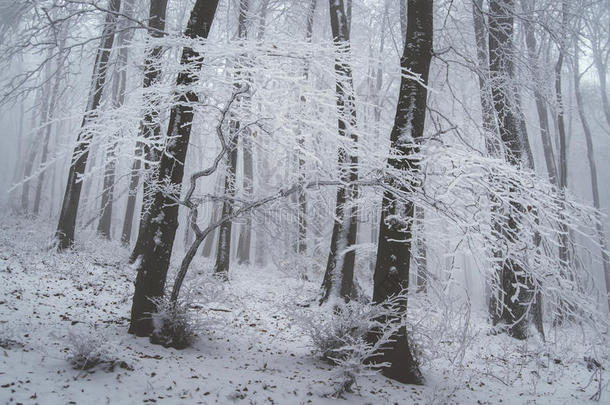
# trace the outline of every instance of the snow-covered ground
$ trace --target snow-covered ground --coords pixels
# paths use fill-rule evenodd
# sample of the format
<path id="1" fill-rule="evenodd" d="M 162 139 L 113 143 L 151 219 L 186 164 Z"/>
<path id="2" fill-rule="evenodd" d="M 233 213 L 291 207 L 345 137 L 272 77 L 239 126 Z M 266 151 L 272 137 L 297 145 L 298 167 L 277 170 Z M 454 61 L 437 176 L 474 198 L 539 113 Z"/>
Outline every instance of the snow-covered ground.
<path id="1" fill-rule="evenodd" d="M 309 310 L 294 304 L 306 302 L 316 294 L 320 281 L 313 277 L 308 281 L 292 276 L 289 270 L 233 266 L 230 282 L 223 285 L 209 278 L 211 263 L 197 258 L 184 285 L 196 323 L 199 337 L 191 348 L 181 351 L 161 347 L 127 334 L 128 319 L 135 275 L 127 263 L 128 251 L 116 243 L 104 241 L 84 232 L 79 233 L 80 243 L 74 252 L 59 254 L 47 249 L 54 224 L 18 218 L 1 218 L 0 223 L 0 403 L 79 404 L 101 403 L 114 404 L 151 403 L 173 404 L 218 403 L 273 404 L 322 404 L 331 403 L 368 404 L 425 404 L 440 403 L 475 404 L 571 404 L 588 403 L 599 386 L 598 375 L 588 369 L 584 357 L 593 357 L 603 365 L 601 403 L 610 403 L 609 381 L 610 351 L 607 344 L 579 327 L 549 330 L 546 346 L 534 339 L 521 343 L 502 335 L 489 335 L 482 315 L 473 311 L 471 328 L 458 334 L 460 319 L 444 319 L 449 326 L 438 327 L 443 313 L 453 316 L 451 312 L 439 310 L 435 316 L 433 301 L 419 305 L 416 299 L 411 300 L 412 317 L 420 325 L 415 335 L 422 353 L 422 370 L 426 379 L 426 386 L 405 386 L 377 375 L 359 377 L 357 391 L 338 399 L 331 396 L 338 377 L 336 370 L 316 357 L 308 339 L 298 327 L 298 312 Z M 79 346 L 99 351 L 114 362 L 100 365 L 90 370 L 75 370 L 68 359 Z"/>

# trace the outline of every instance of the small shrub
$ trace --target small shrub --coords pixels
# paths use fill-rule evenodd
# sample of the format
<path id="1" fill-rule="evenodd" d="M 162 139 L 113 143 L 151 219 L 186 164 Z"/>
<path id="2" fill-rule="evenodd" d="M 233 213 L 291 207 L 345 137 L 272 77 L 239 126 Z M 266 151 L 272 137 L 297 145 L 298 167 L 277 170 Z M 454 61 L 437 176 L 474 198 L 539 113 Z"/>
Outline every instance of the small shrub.
<path id="1" fill-rule="evenodd" d="M 171 302 L 168 298 L 164 297 L 153 301 L 156 306 L 157 312 L 151 314 L 154 329 L 150 339 L 152 343 L 159 344 L 165 347 L 172 347 L 180 350 L 189 347 L 193 342 L 196 336 L 192 321 L 187 309 L 187 305 L 181 302 Z"/>
<path id="2" fill-rule="evenodd" d="M 325 305 L 314 309 L 304 315 L 297 315 L 297 321 L 311 340 L 314 350 L 320 354 L 321 358 L 336 366 L 334 380 L 336 381 L 335 390 L 331 395 L 335 397 L 341 397 L 346 392 L 352 392 L 359 376 L 374 374 L 382 367 L 388 365 L 384 363 L 376 363 L 371 360 L 379 355 L 382 348 L 393 342 L 393 337 L 405 323 L 404 315 L 400 303 L 405 299 L 405 295 L 397 295 L 380 304 L 372 304 L 353 301 L 346 303 L 341 302 L 332 307 Z M 374 341 L 367 340 L 367 335 L 375 330 L 378 338 Z"/>
<path id="3" fill-rule="evenodd" d="M 124 369 L 134 370 L 129 364 L 112 356 L 108 345 L 103 338 L 94 336 L 85 333 L 70 331 L 68 335 L 70 347 L 68 360 L 75 370 L 91 370 L 99 366 L 104 370 L 108 372 L 114 371 L 117 366 Z"/>

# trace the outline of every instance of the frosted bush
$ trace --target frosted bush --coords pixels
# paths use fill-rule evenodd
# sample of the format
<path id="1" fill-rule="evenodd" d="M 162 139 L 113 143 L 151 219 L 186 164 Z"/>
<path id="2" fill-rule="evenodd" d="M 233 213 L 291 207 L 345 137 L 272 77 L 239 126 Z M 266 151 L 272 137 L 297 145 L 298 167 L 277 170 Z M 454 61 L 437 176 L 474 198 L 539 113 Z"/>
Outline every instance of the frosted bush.
<path id="1" fill-rule="evenodd" d="M 196 338 L 196 334 L 190 314 L 188 313 L 187 306 L 184 302 L 172 302 L 166 297 L 153 300 L 156 307 L 156 313 L 151 314 L 154 329 L 150 339 L 152 343 L 160 344 L 165 347 L 172 347 L 178 349 L 183 349 L 189 347 Z"/>
<path id="2" fill-rule="evenodd" d="M 113 355 L 107 342 L 102 336 L 95 336 L 89 333 L 70 331 L 68 334 L 68 341 L 69 345 L 68 360 L 74 369 L 83 370 L 92 370 L 98 365 L 104 370 L 109 372 L 114 370 L 116 366 L 125 369 L 134 369 L 124 361 L 118 359 L 116 355 Z"/>
<path id="3" fill-rule="evenodd" d="M 378 369 L 388 365 L 384 363 L 377 363 L 372 360 L 379 355 L 384 347 L 393 342 L 393 337 L 405 323 L 405 319 L 401 304 L 406 299 L 406 295 L 401 294 L 393 297 L 379 304 L 374 304 L 351 301 L 347 303 L 340 302 L 332 306 L 326 305 L 316 308 L 303 315 L 296 316 L 297 321 L 311 341 L 315 352 L 319 353 L 322 359 L 336 366 L 334 371 L 335 391 L 331 394 L 335 397 L 340 397 L 346 392 L 351 392 L 359 377 L 376 373 Z M 373 333 L 377 335 L 377 339 L 370 339 Z"/>

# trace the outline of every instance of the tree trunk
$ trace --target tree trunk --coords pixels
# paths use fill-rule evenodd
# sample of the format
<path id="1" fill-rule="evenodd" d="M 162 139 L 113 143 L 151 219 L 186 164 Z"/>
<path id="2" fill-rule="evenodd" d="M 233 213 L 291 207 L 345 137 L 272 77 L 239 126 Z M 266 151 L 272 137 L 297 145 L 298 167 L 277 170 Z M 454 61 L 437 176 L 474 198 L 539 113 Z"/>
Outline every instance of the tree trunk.
<path id="1" fill-rule="evenodd" d="M 40 138 L 44 137 L 45 133 L 48 128 L 50 101 L 51 96 L 48 83 L 40 90 L 41 105 L 39 121 L 40 123 L 40 128 L 35 136 L 31 140 L 24 166 L 24 178 L 22 186 L 21 201 L 21 211 L 25 213 L 29 212 L 29 193 L 30 181 L 29 177 L 31 177 L 38 149 L 38 143 Z M 46 77 L 50 78 L 50 69 L 48 63 L 45 69 Z"/>
<path id="2" fill-rule="evenodd" d="M 409 287 L 409 276 L 411 261 L 412 224 L 415 217 L 415 204 L 411 201 L 400 201 L 392 191 L 388 190 L 383 195 L 377 257 L 373 279 L 373 302 L 380 303 L 392 296 L 405 292 Z M 401 80 L 395 119 L 390 138 L 391 148 L 398 157 L 388 158 L 388 165 L 397 170 L 411 173 L 419 171 L 419 162 L 412 156 L 418 153 L 419 147 L 414 144 L 422 143 L 426 116 L 427 89 L 417 81 L 403 76 Z M 400 64 L 401 70 L 419 74 L 422 82 L 427 84 L 432 55 L 433 27 L 433 2 L 429 0 L 409 0 L 407 30 L 404 49 Z M 423 379 L 417 363 L 412 354 L 406 329 L 404 325 L 393 338 L 394 342 L 385 347 L 378 360 L 389 362 L 390 366 L 382 371 L 385 376 L 407 384 L 422 384 Z M 406 186 L 391 180 L 393 186 L 404 192 L 417 188 L 416 184 Z M 407 301 L 405 296 L 402 311 L 407 312 Z M 377 338 L 373 330 L 370 337 Z"/>
<path id="3" fill-rule="evenodd" d="M 214 244 L 215 240 L 216 228 L 213 228 L 210 232 L 204 241 L 204 245 L 202 249 L 202 256 L 208 258 L 212 256 Z M 210 224 L 215 223 L 221 218 L 221 204 L 213 200 L 210 204 L 212 205 L 212 213 L 210 219 Z M 221 193 L 222 187 L 224 187 L 223 181 L 223 177 L 218 173 L 214 190 L 214 195 L 218 195 Z M 216 172 L 220 173 L 224 172 L 224 168 L 223 170 L 219 170 Z"/>
<path id="4" fill-rule="evenodd" d="M 497 157 L 501 154 L 501 146 L 498 139 L 499 133 L 495 116 L 490 86 L 489 69 L 487 34 L 486 29 L 487 25 L 483 11 L 483 0 L 473 0 L 473 16 L 477 56 L 479 89 L 485 145 L 488 156 Z M 500 231 L 499 211 L 497 208 L 497 201 L 492 194 L 490 197 L 491 207 L 491 225 L 492 233 L 499 235 Z M 485 293 L 490 315 L 495 324 L 497 309 L 496 305 L 498 303 L 492 295 L 490 285 L 495 281 L 493 280 L 487 280 Z M 494 259 L 492 263 L 494 274 L 500 274 L 501 270 L 496 267 L 497 260 L 501 257 L 501 251 L 498 247 L 494 246 L 491 253 Z"/>
<path id="5" fill-rule="evenodd" d="M 478 78 L 480 91 L 480 100 L 482 111 L 483 126 L 487 153 L 491 156 L 497 157 L 501 152 L 501 147 L 498 138 L 499 131 L 496 121 L 491 93 L 489 73 L 488 46 L 486 36 L 486 23 L 483 11 L 483 0 L 473 0 L 473 16 L 475 33 L 475 37 L 477 48 Z"/>
<path id="6" fill-rule="evenodd" d="M 567 16 L 567 2 L 562 0 L 562 30 L 559 45 L 559 56 L 555 68 L 555 89 L 557 105 L 557 121 L 559 140 L 559 188 L 563 199 L 568 186 L 567 148 L 562 91 L 562 73 L 566 39 L 564 30 L 568 23 Z M 569 266 L 571 258 L 570 255 L 570 239 L 569 230 L 562 214 L 560 215 L 559 234 L 559 255 L 562 277 L 572 278 L 571 274 L 566 274 L 565 268 Z M 560 301 L 560 306 L 554 322 L 561 324 L 566 316 L 566 312 L 570 312 L 570 305 Z"/>
<path id="7" fill-rule="evenodd" d="M 22 153 L 24 141 L 24 129 L 25 112 L 24 101 L 22 97 L 19 103 L 19 121 L 17 135 L 18 140 L 16 158 L 13 170 L 11 185 L 18 183 L 21 174 L 20 171 L 22 160 L 23 160 Z M 9 190 L 8 200 L 10 203 L 11 211 L 19 213 L 20 209 L 17 199 L 17 195 L 18 187 L 14 186 L 10 192 Z"/>
<path id="8" fill-rule="evenodd" d="M 222 217 L 227 217 L 232 215 L 233 209 L 233 203 L 232 199 L 235 195 L 236 189 L 236 184 L 237 148 L 239 142 L 237 136 L 242 124 L 232 116 L 229 125 L 229 138 L 227 160 L 227 170 L 225 176 L 224 196 L 229 197 L 223 201 Z M 231 243 L 232 221 L 226 221 L 220 226 L 215 267 L 214 268 L 214 274 L 224 280 L 228 280 L 228 275 L 230 263 Z M 249 6 L 249 0 L 240 0 L 238 28 L 238 37 L 243 40 L 247 38 L 247 17 Z M 241 75 L 240 66 L 238 66 L 234 87 L 238 88 L 243 85 Z"/>
<path id="9" fill-rule="evenodd" d="M 340 143 L 338 154 L 339 178 L 345 185 L 339 186 L 337 191 L 335 217 L 327 266 L 322 286 L 323 290 L 320 304 L 339 299 L 348 300 L 354 296 L 354 288 L 353 279 L 355 259 L 355 251 L 353 247 L 356 243 L 357 233 L 357 212 L 355 201 L 358 195 L 358 187 L 354 184 L 358 179 L 358 158 L 356 153 L 347 149 Z M 355 132 L 356 120 L 356 114 L 351 67 L 345 60 L 350 51 L 349 35 L 343 0 L 329 0 L 331 25 L 334 42 L 336 46 L 335 72 L 337 76 L 336 91 L 339 137 L 349 139 L 353 144 L 352 149 L 357 147 L 358 138 Z"/>
<path id="10" fill-rule="evenodd" d="M 390 297 L 404 292 L 408 289 L 411 258 L 412 225 L 416 208 L 412 201 L 401 202 L 392 191 L 387 190 L 383 197 L 376 265 L 374 279 L 373 302 L 380 303 Z M 427 89 L 416 80 L 402 76 L 395 119 L 390 139 L 393 153 L 399 156 L 388 159 L 388 165 L 397 170 L 411 173 L 419 171 L 419 163 L 413 155 L 418 153 L 419 147 L 415 145 L 423 141 L 427 99 Z M 422 82 L 427 84 L 433 48 L 433 2 L 429 0 L 408 0 L 408 22 L 404 49 L 401 61 L 401 71 L 419 74 Z M 384 375 L 403 383 L 416 384 L 424 383 L 416 361 L 412 355 L 406 329 L 404 325 L 393 338 L 394 342 L 385 347 L 378 360 L 387 362 L 391 365 L 382 371 Z M 416 184 L 406 186 L 391 180 L 391 186 L 405 192 L 418 188 Z M 405 297 L 402 310 L 407 313 L 407 302 Z M 374 330 L 371 334 L 372 339 L 377 338 Z"/>
<path id="11" fill-rule="evenodd" d="M 91 139 L 92 135 L 87 131 L 86 126 L 95 116 L 100 103 L 106 80 L 107 65 L 115 35 L 117 15 L 120 9 L 120 0 L 110 0 L 109 11 L 106 16 L 100 47 L 98 48 L 92 76 L 92 83 L 84 116 L 82 121 L 81 128 L 73 154 L 71 162 L 57 230 L 55 235 L 58 250 L 70 249 L 74 241 L 74 235 L 82 184 L 82 176 L 85 172 Z"/>
<path id="12" fill-rule="evenodd" d="M 130 242 L 140 175 L 140 170 L 142 165 L 141 156 L 145 154 L 147 162 L 144 167 L 148 169 L 150 162 L 157 162 L 160 157 L 159 152 L 147 145 L 137 143 L 136 148 L 136 158 L 133 164 L 130 178 L 128 199 L 123 224 L 121 242 L 126 245 Z M 159 80 L 161 73 L 159 63 L 163 48 L 159 46 L 147 50 L 147 55 L 144 62 L 144 72 L 143 88 L 146 89 L 154 85 Z M 165 28 L 165 20 L 167 4 L 167 0 L 151 0 L 149 12 L 149 27 L 148 34 L 155 38 L 161 37 Z M 158 120 L 159 113 L 157 100 L 149 100 L 150 106 L 147 110 L 140 126 L 140 136 L 148 140 L 154 140 L 159 138 L 161 130 Z M 144 186 L 143 197 L 143 208 L 147 206 L 150 201 L 150 181 L 146 181 Z M 141 246 L 136 245 L 131 256 L 131 262 L 138 256 Z M 144 225 L 148 222 L 142 218 L 140 225 Z"/>
<path id="13" fill-rule="evenodd" d="M 345 6 L 345 10 L 347 25 L 347 33 L 348 37 L 350 36 L 352 23 L 353 5 L 353 0 L 345 0 L 346 2 Z"/>
<path id="14" fill-rule="evenodd" d="M 532 77 L 534 80 L 534 97 L 540 124 L 540 132 L 549 181 L 556 186 L 558 185 L 558 177 L 551 137 L 550 127 L 548 119 L 547 107 L 543 96 L 538 86 L 543 82 L 540 72 L 535 33 L 532 24 L 528 19 L 533 17 L 533 12 L 535 5 L 533 0 L 521 0 L 522 8 L 528 17 L 523 19 L 523 23 L 530 66 L 532 71 Z"/>
<path id="15" fill-rule="evenodd" d="M 153 324 L 149 314 L 156 311 L 155 305 L 150 299 L 163 296 L 167 273 L 178 223 L 178 206 L 175 201 L 181 196 L 169 194 L 163 190 L 156 190 L 153 195 L 148 215 L 143 220 L 147 223 L 140 227 L 141 252 L 136 259 L 137 272 L 129 332 L 138 336 L 148 336 L 153 330 Z M 171 109 L 167 138 L 174 140 L 168 143 L 159 163 L 158 178 L 160 183 L 166 182 L 178 188 L 182 185 L 185 159 L 187 154 L 193 117 L 193 105 L 198 102 L 198 95 L 189 89 L 186 93 L 181 94 L 176 105 Z M 216 12 L 218 1 L 197 0 L 192 10 L 184 35 L 189 38 L 207 38 Z M 188 88 L 198 80 L 198 75 L 203 63 L 203 56 L 189 47 L 184 47 L 180 63 L 184 66 L 191 63 L 191 68 L 179 73 L 176 84 L 178 88 Z"/>
<path id="16" fill-rule="evenodd" d="M 227 165 L 224 182 L 224 191 L 223 195 L 229 199 L 223 200 L 221 218 L 230 217 L 233 211 L 233 201 L 231 200 L 235 195 L 235 175 L 237 160 L 237 140 L 235 137 L 236 132 L 239 131 L 239 122 L 232 120 L 230 124 L 229 136 L 231 140 L 228 144 L 229 152 L 227 155 Z M 223 280 L 227 280 L 230 263 L 232 221 L 226 221 L 219 227 L 215 266 L 214 267 L 214 274 Z"/>
<path id="17" fill-rule="evenodd" d="M 407 0 L 400 0 L 400 6 L 399 4 L 400 10 L 399 9 L 400 16 L 401 39 L 406 40 L 407 26 L 408 17 L 407 16 Z"/>
<path id="18" fill-rule="evenodd" d="M 415 235 L 416 255 L 415 259 L 416 269 L 416 283 L 417 287 L 416 292 L 427 292 L 428 279 L 427 262 L 427 256 L 425 234 L 425 212 L 423 207 L 417 206 L 415 208 L 415 218 L 416 230 Z"/>
<path id="19" fill-rule="evenodd" d="M 505 148 L 505 156 L 508 163 L 518 167 L 527 156 L 523 157 L 524 147 L 522 130 L 519 126 L 522 122 L 519 118 L 515 90 L 513 68 L 513 28 L 514 0 L 491 0 L 489 16 L 489 55 L 491 88 L 493 103 L 497 115 L 500 138 Z M 533 290 L 531 280 L 514 256 L 515 252 L 508 252 L 502 259 L 502 266 L 499 276 L 502 307 L 492 314 L 494 324 L 503 323 L 507 325 L 509 335 L 518 339 L 527 338 L 528 321 L 525 313 L 527 307 L 526 303 L 534 299 L 532 294 Z M 519 227 L 516 217 L 517 213 L 523 212 L 523 207 L 513 199 L 508 207 L 504 207 L 506 219 L 496 232 L 496 236 L 505 243 L 514 243 L 519 237 Z M 516 285 L 524 285 L 528 287 L 516 290 Z M 512 299 L 517 294 L 517 300 Z"/>
<path id="20" fill-rule="evenodd" d="M 298 194 L 298 216 L 297 220 L 298 224 L 298 229 L 297 252 L 302 255 L 307 254 L 307 200 L 305 190 L 301 190 Z M 304 145 L 305 137 L 301 130 L 299 130 L 298 139 L 298 143 L 300 147 L 298 155 L 298 164 L 299 182 L 304 183 L 306 178 L 305 175 L 306 168 L 302 148 Z M 317 0 L 310 0 L 307 15 L 306 33 L 305 38 L 307 43 L 311 43 L 313 33 L 314 17 Z M 310 63 L 306 60 L 303 73 L 303 81 L 307 82 L 309 78 Z M 306 102 L 305 96 L 301 96 L 301 101 Z"/>
<path id="21" fill-rule="evenodd" d="M 253 194 L 253 157 L 252 142 L 249 137 L 243 137 L 242 140 L 243 176 L 243 184 L 244 196 L 247 198 L 251 198 Z M 241 226 L 237 250 L 237 255 L 238 263 L 250 264 L 250 253 L 251 241 L 252 225 L 251 216 L 248 215 L 245 219 Z"/>
<path id="22" fill-rule="evenodd" d="M 46 170 L 45 166 L 48 158 L 48 153 L 49 145 L 53 124 L 52 122 L 55 116 L 55 112 L 57 107 L 57 102 L 59 95 L 59 90 L 61 82 L 61 77 L 65 61 L 65 57 L 62 51 L 57 58 L 57 67 L 53 83 L 53 87 L 49 96 L 50 98 L 47 121 L 45 127 L 40 164 L 41 170 L 38 180 L 35 196 L 33 211 L 34 215 L 38 215 L 40 210 L 40 204 L 42 197 L 42 191 L 45 180 L 45 176 Z M 65 43 L 65 34 L 62 34 L 61 40 L 59 48 L 61 50 Z"/>
<path id="23" fill-rule="evenodd" d="M 581 75 L 579 71 L 579 55 L 575 46 L 574 65 L 573 71 L 574 79 L 574 88 L 578 111 L 585 136 L 588 163 L 590 170 L 590 177 L 593 201 L 594 208 L 600 210 L 600 198 L 598 182 L 598 178 L 591 130 L 585 112 L 584 104 L 580 87 Z M 610 310 L 610 258 L 607 252 L 607 247 L 606 236 L 601 216 L 598 211 L 596 226 L 601 253 L 605 283 L 608 309 Z"/>
<path id="24" fill-rule="evenodd" d="M 118 48 L 116 65 L 113 79 L 112 96 L 113 108 L 118 109 L 124 104 L 126 92 L 127 76 L 128 49 L 125 45 L 133 38 L 134 30 L 128 28 L 128 23 L 127 18 L 131 18 L 133 14 L 133 4 L 134 0 L 124 0 L 122 14 L 118 23 L 118 31 L 116 44 L 116 48 Z M 104 172 L 100 219 L 98 223 L 97 233 L 101 236 L 111 240 L 111 231 L 116 163 L 116 155 L 117 141 L 113 141 L 108 146 L 106 152 L 106 160 Z M 117 138 L 121 134 L 116 134 Z"/>

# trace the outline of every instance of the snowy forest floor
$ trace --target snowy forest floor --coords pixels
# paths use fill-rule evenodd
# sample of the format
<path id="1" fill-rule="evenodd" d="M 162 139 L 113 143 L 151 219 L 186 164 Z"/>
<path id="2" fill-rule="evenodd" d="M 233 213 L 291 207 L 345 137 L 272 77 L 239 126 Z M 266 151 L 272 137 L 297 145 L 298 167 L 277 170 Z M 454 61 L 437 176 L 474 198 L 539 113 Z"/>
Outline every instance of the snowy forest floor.
<path id="1" fill-rule="evenodd" d="M 83 230 L 78 236 L 80 240 L 74 252 L 58 254 L 47 249 L 54 224 L 29 219 L 4 217 L 0 219 L 0 403 L 81 404 L 181 403 L 312 404 L 340 403 L 359 404 L 427 404 L 440 403 L 477 404 L 565 404 L 588 403 L 599 386 L 598 375 L 587 369 L 584 356 L 594 357 L 603 365 L 601 403 L 610 403 L 609 379 L 610 351 L 601 338 L 593 338 L 579 326 L 548 330 L 546 345 L 535 339 L 519 342 L 502 335 L 490 335 L 483 314 L 472 314 L 470 330 L 461 334 L 436 336 L 438 328 L 421 326 L 418 336 L 426 385 L 421 387 L 401 385 L 377 375 L 359 377 L 357 391 L 337 400 L 330 396 L 339 377 L 336 370 L 317 358 L 308 339 L 299 329 L 294 319 L 299 307 L 295 303 L 308 301 L 318 292 L 319 280 L 304 281 L 281 269 L 232 266 L 231 281 L 223 285 L 207 277 L 212 265 L 206 260 L 197 258 L 185 283 L 190 307 L 197 318 L 198 338 L 192 347 L 182 351 L 160 347 L 126 334 L 135 274 L 127 263 L 128 251 L 117 243 L 104 241 Z M 89 345 L 89 350 L 103 350 L 107 359 L 117 361 L 88 370 L 74 370 L 68 360 L 72 351 Z M 413 299 L 409 316 L 418 319 L 418 310 L 430 310 L 430 304 L 418 306 Z M 444 319 L 441 314 L 426 319 Z"/>

